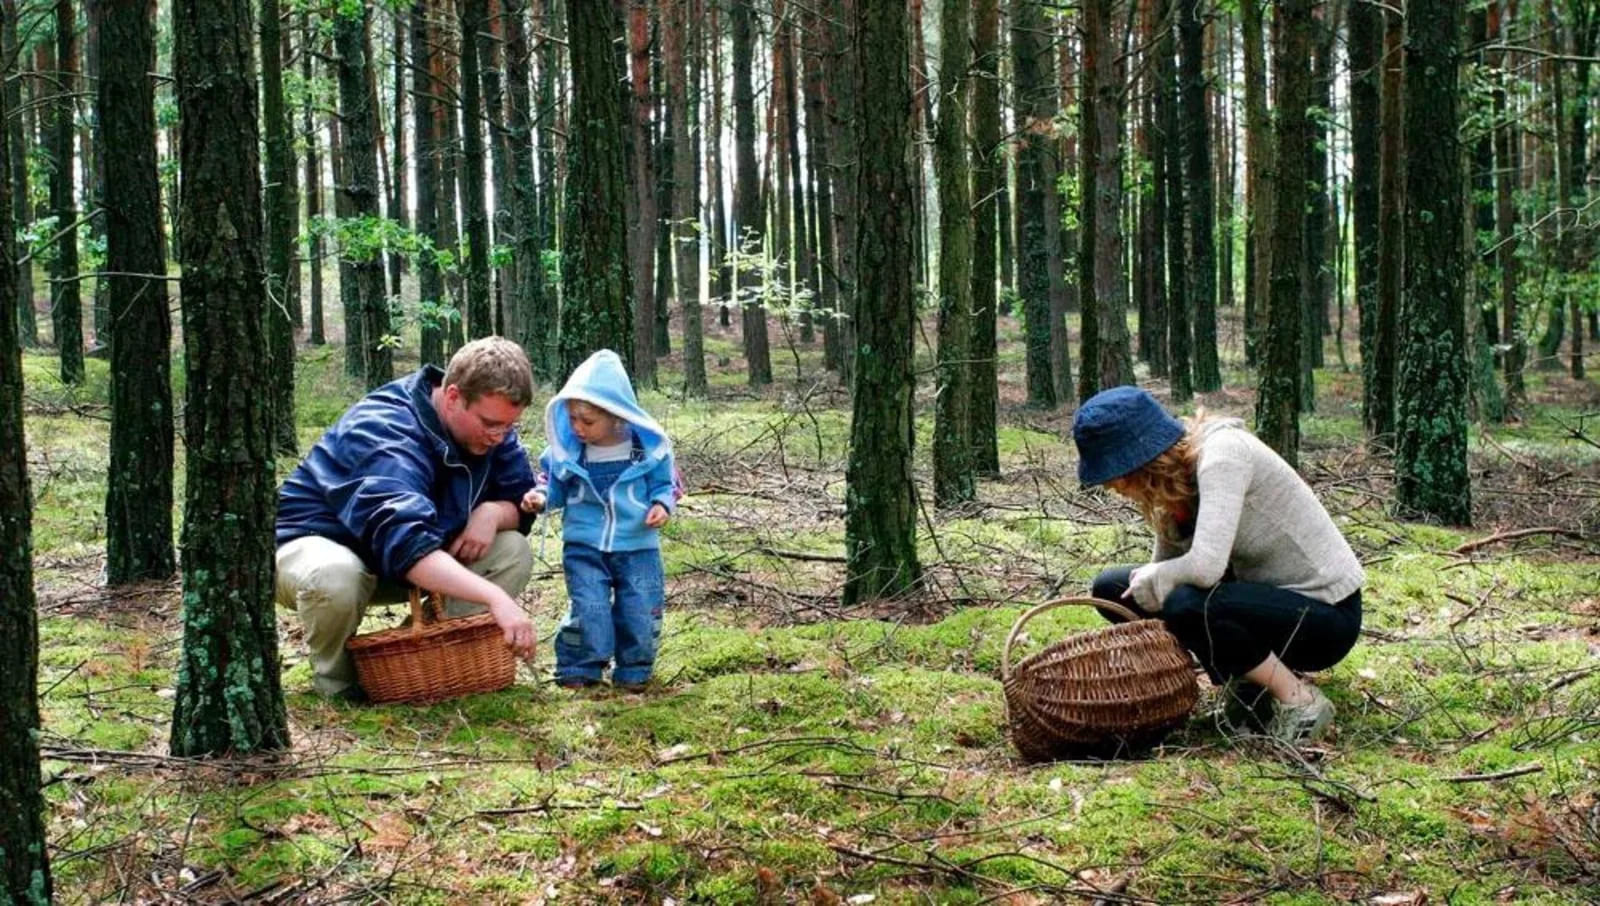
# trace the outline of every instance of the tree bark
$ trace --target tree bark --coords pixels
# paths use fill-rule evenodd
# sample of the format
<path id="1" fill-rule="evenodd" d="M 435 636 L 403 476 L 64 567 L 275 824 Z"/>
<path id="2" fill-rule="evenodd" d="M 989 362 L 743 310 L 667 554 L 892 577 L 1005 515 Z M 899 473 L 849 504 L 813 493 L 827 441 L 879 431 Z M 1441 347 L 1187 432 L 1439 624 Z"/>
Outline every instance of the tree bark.
<path id="1" fill-rule="evenodd" d="M 106 265 L 109 303 L 116 326 L 110 352 L 111 429 L 106 501 L 106 569 L 108 585 L 173 576 L 176 566 L 172 537 L 174 433 L 170 367 L 171 336 L 157 164 L 154 86 L 150 75 L 156 67 L 154 23 L 139 3 L 100 3 L 95 7 L 103 47 L 97 79 L 98 121 L 106 147 L 118 150 L 105 161 L 108 169 L 104 202 L 107 231 Z"/>
<path id="2" fill-rule="evenodd" d="M 1024 312 L 1027 401 L 1030 405 L 1049 408 L 1058 404 L 1051 355 L 1051 291 L 1048 261 L 1053 251 L 1047 240 L 1046 193 L 1052 192 L 1050 157 L 1057 100 L 1055 80 L 1048 65 L 1054 60 L 1045 45 L 1046 22 L 1041 0 L 1012 0 L 1011 39 L 1019 139 L 1017 216 L 1018 284 Z M 1085 161 L 1093 159 L 1091 150 Z"/>
<path id="3" fill-rule="evenodd" d="M 52 902 L 53 891 L 39 755 L 38 626 L 31 547 L 32 503 L 28 474 L 23 413 L 23 381 L 17 312 L 19 283 L 14 242 L 0 242 L 0 798 L 10 804 L 0 810 L 0 901 L 38 906 Z M 20 141 L 0 141 L 0 223 L 0 237 L 15 235 L 11 157 Z M 8 1 L 0 10 L 0 27 L 14 48 L 16 4 Z M 0 119 L 14 125 L 12 99 L 17 96 L 10 78 L 0 98 Z"/>
<path id="4" fill-rule="evenodd" d="M 271 369 L 270 391 L 274 418 L 273 435 L 277 451 L 292 456 L 298 451 L 294 411 L 295 340 L 293 315 L 289 299 L 289 272 L 293 262 L 293 245 L 297 205 L 292 178 L 293 165 L 289 118 L 284 103 L 282 40 L 278 0 L 261 0 L 260 46 L 263 86 L 262 108 L 265 134 L 265 176 L 264 197 L 267 240 L 267 330 Z"/>
<path id="5" fill-rule="evenodd" d="M 1310 84 L 1305 64 L 1311 51 L 1312 0 L 1287 0 L 1278 4 L 1280 44 L 1274 52 L 1273 73 L 1277 89 L 1275 145 L 1277 151 L 1276 184 L 1273 200 L 1271 293 L 1268 300 L 1264 358 L 1260 372 L 1256 413 L 1258 435 L 1292 466 L 1297 465 L 1299 444 L 1300 358 L 1303 318 L 1303 280 L 1306 179 L 1306 141 Z"/>
<path id="6" fill-rule="evenodd" d="M 934 149 L 940 213 L 938 358 L 938 404 L 933 439 L 935 504 L 946 507 L 972 500 L 977 495 L 971 458 L 970 387 L 972 260 L 972 209 L 969 181 L 967 122 L 969 108 L 971 50 L 969 46 L 968 0 L 943 0 L 941 11 L 941 53 L 938 82 L 938 109 Z"/>
<path id="7" fill-rule="evenodd" d="M 508 113 L 508 141 L 512 166 L 510 210 L 510 238 L 513 245 L 512 268 L 505 304 L 510 335 L 534 358 L 547 343 L 549 334 L 553 333 L 555 310 L 544 280 L 541 256 L 545 242 L 539 233 L 538 199 L 534 168 L 535 155 L 533 111 L 531 89 L 531 49 L 528 38 L 528 0 L 504 0 Z"/>
<path id="8" fill-rule="evenodd" d="M 357 224 L 346 224 L 346 229 L 357 233 L 360 221 L 376 222 L 380 215 L 376 141 L 377 125 L 371 88 L 371 65 L 366 51 L 368 14 L 364 6 L 353 14 L 336 15 L 334 34 L 337 49 L 342 161 L 339 190 L 346 200 L 348 214 Z M 356 286 L 355 298 L 361 314 L 361 339 L 362 373 L 367 389 L 372 390 L 394 378 L 392 347 L 387 343 L 391 329 L 381 251 L 374 243 L 356 241 L 341 248 L 341 256 L 351 263 Z"/>
<path id="9" fill-rule="evenodd" d="M 1171 397 L 1176 403 L 1188 400 L 1193 394 L 1192 297 L 1194 282 L 1189 277 L 1189 250 L 1185 241 L 1185 225 L 1188 221 L 1188 192 L 1185 187 L 1181 99 L 1177 58 L 1179 53 L 1174 20 L 1178 18 L 1176 3 L 1188 0 L 1160 0 L 1161 20 L 1168 23 L 1156 47 L 1155 69 L 1161 86 L 1156 102 L 1163 135 L 1165 256 L 1167 267 L 1166 305 L 1162 315 L 1161 330 L 1167 341 L 1166 360 Z"/>
<path id="10" fill-rule="evenodd" d="M 857 259 L 860 266 L 860 317 L 857 329 L 851 438 L 846 480 L 846 531 L 847 575 L 843 596 L 844 607 L 906 592 L 919 585 L 921 572 L 916 545 L 917 498 L 913 467 L 914 441 L 914 226 L 906 215 L 915 183 L 911 171 L 912 137 L 908 13 L 901 4 L 858 2 L 853 8 L 855 80 L 859 97 L 874 99 L 861 107 L 858 196 L 861 201 Z"/>
<path id="11" fill-rule="evenodd" d="M 1322 112 L 1307 119 L 1307 139 L 1308 196 L 1304 254 L 1307 279 L 1304 294 L 1304 335 L 1302 341 L 1301 412 L 1310 412 L 1315 410 L 1315 368 L 1324 365 L 1323 338 L 1327 330 L 1329 304 L 1332 286 L 1327 250 L 1331 207 L 1328 179 L 1327 122 L 1332 103 L 1333 44 L 1337 27 L 1334 4 L 1325 4 L 1314 12 L 1312 68 L 1310 98 L 1311 109 Z"/>
<path id="12" fill-rule="evenodd" d="M 0 49 L 6 60 L 15 60 L 18 71 L 4 80 L 5 105 L 12 113 L 6 121 L 6 140 L 9 144 L 9 172 L 0 176 L 9 179 L 13 222 L 18 229 L 32 221 L 29 205 L 29 174 L 27 164 L 28 145 L 25 139 L 24 118 L 22 114 L 22 59 L 17 27 L 18 0 L 5 0 L 1 8 L 4 18 Z M 16 304 L 20 342 L 25 349 L 39 346 L 37 315 L 34 306 L 34 292 L 31 261 L 17 264 Z"/>
<path id="13" fill-rule="evenodd" d="M 173 10 L 182 179 L 180 260 L 186 369 L 186 496 L 182 543 L 184 585 L 183 646 L 177 678 L 171 741 L 174 756 L 202 756 L 285 749 L 290 741 L 280 681 L 274 591 L 275 480 L 268 390 L 270 368 L 264 333 L 266 307 L 256 82 L 252 57 L 254 31 L 249 0 L 175 0 Z"/>
<path id="14" fill-rule="evenodd" d="M 1118 37 L 1121 30 L 1114 19 L 1111 0 L 1091 0 L 1084 6 L 1085 62 L 1094 92 L 1095 146 L 1085 146 L 1085 165 L 1097 169 L 1093 197 L 1095 212 L 1094 233 L 1085 235 L 1085 243 L 1094 243 L 1095 303 L 1099 329 L 1099 362 L 1084 362 L 1082 368 L 1097 368 L 1101 388 L 1134 383 L 1130 336 L 1126 324 L 1127 288 L 1124 277 L 1126 250 L 1121 218 L 1123 195 L 1122 173 L 1123 92 L 1128 68 Z"/>
<path id="15" fill-rule="evenodd" d="M 807 152 L 813 188 L 812 212 L 815 222 L 815 285 L 818 301 L 815 307 L 823 322 L 824 362 L 826 369 L 837 371 L 841 360 L 838 285 L 838 258 L 835 246 L 834 208 L 832 162 L 835 149 L 830 146 L 827 122 L 828 85 L 826 76 L 825 43 L 821 17 L 813 6 L 802 7 L 802 48 L 804 59 Z"/>
<path id="16" fill-rule="evenodd" d="M 762 259 L 765 217 L 755 153 L 755 118 L 752 70 L 754 58 L 753 12 L 750 0 L 736 0 L 731 6 L 736 160 L 735 222 L 736 252 L 744 262 L 735 273 L 738 303 L 743 315 L 743 341 L 750 385 L 757 387 L 772 383 L 769 342 L 759 263 Z"/>
<path id="17" fill-rule="evenodd" d="M 417 234 L 429 244 L 418 257 L 418 306 L 420 326 L 420 360 L 426 364 L 444 365 L 444 332 L 448 306 L 437 254 L 442 247 L 438 218 L 439 146 L 435 106 L 439 89 L 433 82 L 434 37 L 425 0 L 413 0 L 410 13 L 412 55 L 411 68 L 413 103 L 412 108 L 416 173 L 417 202 L 415 219 Z M 538 351 L 530 348 L 530 358 Z"/>
<path id="18" fill-rule="evenodd" d="M 675 266 L 678 298 L 683 310 L 683 357 L 686 392 L 692 397 L 705 397 L 707 390 L 700 292 L 700 240 L 696 227 L 700 220 L 696 190 L 695 172 L 698 162 L 690 135 L 689 70 L 685 38 L 692 20 L 689 0 L 674 0 L 663 11 L 663 46 L 672 139 L 675 150 L 672 179 L 673 203 L 673 246 L 676 251 Z"/>
<path id="19" fill-rule="evenodd" d="M 1348 26 L 1349 81 L 1356 305 L 1360 322 L 1359 344 L 1363 375 L 1363 414 L 1369 430 L 1378 404 L 1371 372 L 1377 358 L 1378 296 L 1378 267 L 1380 243 L 1380 145 L 1379 141 L 1382 11 L 1374 5 L 1357 2 L 1350 4 Z"/>
<path id="20" fill-rule="evenodd" d="M 1259 349 L 1269 304 L 1273 240 L 1270 231 L 1276 206 L 1273 195 L 1278 180 L 1274 155 L 1272 124 L 1267 91 L 1262 14 L 1261 4 L 1241 3 L 1241 33 L 1244 62 L 1244 88 L 1246 115 L 1247 205 L 1251 213 L 1248 228 L 1246 290 L 1244 307 L 1246 360 L 1251 364 L 1259 364 Z"/>
<path id="21" fill-rule="evenodd" d="M 650 34 L 650 9 L 645 0 L 630 0 L 628 11 L 628 57 L 630 62 L 631 114 L 629 121 L 631 161 L 630 185 L 635 213 L 628 230 L 627 243 L 632 276 L 633 332 L 632 372 L 636 385 L 653 387 L 657 381 L 654 342 L 655 301 L 653 293 L 653 264 L 656 253 L 658 216 L 651 135 Z"/>
<path id="22" fill-rule="evenodd" d="M 322 187 L 318 132 L 316 128 L 311 93 L 306 91 L 301 110 L 301 127 L 306 140 L 305 171 L 306 224 L 309 237 L 308 253 L 309 261 L 309 296 L 310 308 L 307 342 L 313 346 L 325 345 L 323 264 L 324 242 L 320 231 L 312 228 L 322 213 Z M 312 84 L 312 50 L 314 38 L 311 28 L 309 13 L 301 12 L 300 27 L 302 36 L 301 75 L 303 84 Z"/>
<path id="23" fill-rule="evenodd" d="M 75 198 L 75 94 L 78 89 L 76 22 L 71 0 L 55 0 L 57 90 L 53 106 L 50 153 L 54 165 L 50 182 L 50 207 L 56 218 L 57 239 L 52 267 L 52 323 L 55 341 L 60 357 L 60 378 L 66 384 L 80 384 L 85 377 L 81 290 L 76 222 L 78 214 Z"/>
<path id="24" fill-rule="evenodd" d="M 568 148 L 568 181 L 563 228 L 563 276 L 566 304 L 562 305 L 560 347 L 563 373 L 569 373 L 594 351 L 608 347 L 630 360 L 633 352 L 632 285 L 625 220 L 627 180 L 623 140 L 628 124 L 621 106 L 620 79 L 613 50 L 612 13 L 608 3 L 571 2 L 566 6 L 572 78 L 572 101 Z"/>
<path id="25" fill-rule="evenodd" d="M 979 474 L 994 475 L 999 473 L 997 431 L 998 386 L 997 381 L 997 244 L 999 228 L 998 197 L 1005 189 L 1001 175 L 1005 161 L 1002 141 L 999 81 L 999 0 L 977 0 L 973 13 L 974 58 L 972 79 L 973 133 L 972 163 L 973 199 L 973 254 L 972 295 L 973 327 L 971 353 L 969 417 L 973 467 Z"/>
<path id="26" fill-rule="evenodd" d="M 1402 213 L 1405 162 L 1402 123 L 1403 21 L 1399 12 L 1386 12 L 1382 64 L 1379 137 L 1380 151 L 1378 286 L 1375 355 L 1364 376 L 1370 387 L 1369 397 L 1374 408 L 1365 415 L 1369 437 L 1387 444 L 1393 444 L 1395 428 L 1395 376 L 1399 302 L 1404 235 Z"/>
<path id="27" fill-rule="evenodd" d="M 1440 226 L 1459 223 L 1462 214 L 1460 153 L 1457 129 L 1460 5 L 1449 0 L 1410 0 L 1406 5 L 1405 114 L 1406 179 L 1404 289 L 1400 322 L 1402 326 L 1397 387 L 1396 508 L 1402 515 L 1467 526 L 1471 521 L 1470 481 L 1467 469 L 1466 364 L 1464 353 L 1460 232 Z"/>
<path id="28" fill-rule="evenodd" d="M 459 12 L 460 50 L 461 119 L 463 140 L 461 199 L 466 246 L 465 270 L 467 338 L 474 339 L 495 334 L 496 328 L 490 291 L 489 262 L 490 241 L 485 192 L 487 165 L 483 131 L 483 106 L 477 34 L 483 29 L 487 17 L 486 0 L 462 0 Z"/>

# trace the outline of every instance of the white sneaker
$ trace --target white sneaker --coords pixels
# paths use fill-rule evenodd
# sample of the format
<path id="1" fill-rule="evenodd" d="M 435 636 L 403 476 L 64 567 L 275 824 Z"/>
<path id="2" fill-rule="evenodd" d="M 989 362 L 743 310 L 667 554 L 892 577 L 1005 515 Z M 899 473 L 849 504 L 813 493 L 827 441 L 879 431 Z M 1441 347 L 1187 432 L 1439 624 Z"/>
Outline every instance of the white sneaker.
<path id="1" fill-rule="evenodd" d="M 1309 702 L 1298 705 L 1290 705 L 1274 701 L 1272 717 L 1266 728 L 1266 734 L 1291 745 L 1316 741 L 1324 735 L 1331 724 L 1335 713 L 1335 707 L 1322 691 L 1314 686 L 1309 686 L 1313 697 Z"/>

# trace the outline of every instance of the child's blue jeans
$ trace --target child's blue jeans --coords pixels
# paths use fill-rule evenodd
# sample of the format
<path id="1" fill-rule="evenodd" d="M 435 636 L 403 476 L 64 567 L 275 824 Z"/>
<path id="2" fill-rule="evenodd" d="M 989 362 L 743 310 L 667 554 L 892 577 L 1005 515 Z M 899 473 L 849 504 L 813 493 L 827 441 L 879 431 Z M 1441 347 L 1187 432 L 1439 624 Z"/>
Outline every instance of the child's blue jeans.
<path id="1" fill-rule="evenodd" d="M 605 552 L 584 544 L 564 545 L 563 565 L 570 602 L 569 614 L 559 628 L 554 639 L 557 681 L 599 681 L 608 663 L 614 659 L 613 684 L 640 684 L 649 679 L 653 669 L 661 626 L 664 598 L 663 568 L 659 549 Z"/>

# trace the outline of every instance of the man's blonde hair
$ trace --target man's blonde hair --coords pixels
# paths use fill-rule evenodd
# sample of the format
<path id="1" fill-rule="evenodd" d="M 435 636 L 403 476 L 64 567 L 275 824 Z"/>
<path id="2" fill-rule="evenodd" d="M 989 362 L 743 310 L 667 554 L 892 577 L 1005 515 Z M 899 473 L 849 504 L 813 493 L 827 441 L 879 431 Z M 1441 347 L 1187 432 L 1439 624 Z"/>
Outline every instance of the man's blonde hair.
<path id="1" fill-rule="evenodd" d="M 1180 516 L 1191 525 L 1198 510 L 1197 466 L 1202 443 L 1201 430 L 1210 419 L 1202 407 L 1193 417 L 1183 419 L 1186 429 L 1185 434 L 1170 447 L 1145 465 L 1124 477 L 1121 492 L 1137 506 L 1152 529 L 1168 541 L 1182 541 L 1183 530 L 1178 524 Z"/>
<path id="2" fill-rule="evenodd" d="M 451 358 L 446 369 L 443 387 L 458 386 L 464 399 L 470 403 L 484 396 L 493 394 L 503 396 L 514 405 L 525 408 L 533 399 L 533 380 L 530 363 L 524 351 L 517 343 L 498 335 L 474 340 L 461 347 Z"/>

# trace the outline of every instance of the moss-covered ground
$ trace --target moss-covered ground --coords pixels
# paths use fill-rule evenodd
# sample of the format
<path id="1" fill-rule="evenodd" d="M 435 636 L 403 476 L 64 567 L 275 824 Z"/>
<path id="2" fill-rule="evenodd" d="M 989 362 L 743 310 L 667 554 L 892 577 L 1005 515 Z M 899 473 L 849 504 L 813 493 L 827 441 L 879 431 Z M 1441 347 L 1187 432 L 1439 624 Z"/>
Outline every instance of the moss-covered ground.
<path id="1" fill-rule="evenodd" d="M 1297 751 L 1222 730 L 1208 690 L 1193 718 L 1157 748 L 1134 759 L 1026 765 L 1010 749 L 999 672 L 1005 635 L 1029 603 L 1080 590 L 1102 564 L 1139 561 L 1149 543 L 1129 507 L 1075 485 L 1069 410 L 1024 409 L 1018 328 L 1005 324 L 999 474 L 966 510 L 927 513 L 920 539 L 928 589 L 911 600 L 840 608 L 847 396 L 820 366 L 820 346 L 794 349 L 774 333 L 777 385 L 753 392 L 744 385 L 738 335 L 708 328 L 713 399 L 683 400 L 674 358 L 645 402 L 674 433 L 691 492 L 665 536 L 669 605 L 655 688 L 644 693 L 568 692 L 552 686 L 546 645 L 511 690 L 427 707 L 336 705 L 314 695 L 295 622 L 282 621 L 281 650 L 295 748 L 277 757 L 190 763 L 165 757 L 180 627 L 177 583 L 112 590 L 101 587 L 107 372 L 94 360 L 83 388 L 60 388 L 49 357 L 26 356 L 29 455 L 40 606 L 41 700 L 52 853 L 60 902 L 483 903 L 603 902 L 826 903 L 1563 903 L 1600 899 L 1600 451 L 1577 435 L 1600 397 L 1595 384 L 1531 374 L 1533 406 L 1519 424 L 1475 427 L 1471 450 L 1477 525 L 1468 530 L 1398 523 L 1385 510 L 1393 462 L 1361 444 L 1359 380 L 1335 367 L 1319 372 L 1318 412 L 1306 418 L 1303 466 L 1369 569 L 1364 640 L 1344 663 L 1316 678 L 1340 709 L 1334 738 Z M 300 438 L 307 447 L 358 393 L 332 347 L 302 350 L 298 388 Z M 545 564 L 525 599 L 546 639 L 563 613 L 558 532 L 535 533 Z M 1099 624 L 1095 615 L 1069 609 L 1033 621 L 1014 655 Z M 1249 377 L 1234 367 L 1228 389 L 1198 401 L 1212 410 L 1249 416 Z M 923 393 L 918 456 L 926 459 L 933 407 Z M 537 444 L 537 406 L 523 420 Z M 368 629 L 400 615 L 377 609 Z"/>

